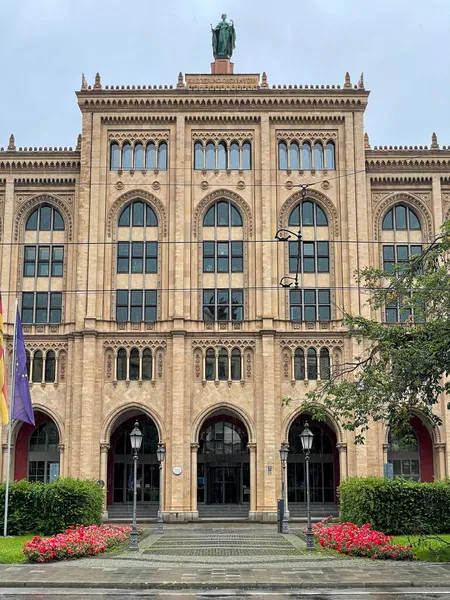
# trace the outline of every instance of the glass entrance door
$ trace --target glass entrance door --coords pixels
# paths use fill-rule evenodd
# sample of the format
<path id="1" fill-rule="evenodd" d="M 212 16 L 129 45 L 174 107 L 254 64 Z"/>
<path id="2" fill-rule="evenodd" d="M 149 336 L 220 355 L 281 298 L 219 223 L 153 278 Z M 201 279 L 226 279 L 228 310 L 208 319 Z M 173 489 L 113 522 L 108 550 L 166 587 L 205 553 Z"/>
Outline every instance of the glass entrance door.
<path id="1" fill-rule="evenodd" d="M 137 464 L 137 502 L 156 502 L 159 498 L 159 464 Z M 133 502 L 133 497 L 134 476 L 133 473 L 133 463 L 122 463 L 116 462 L 114 465 L 114 502 Z"/>
<path id="2" fill-rule="evenodd" d="M 207 467 L 207 479 L 206 483 L 207 489 L 207 500 L 208 504 L 240 504 L 240 496 L 241 485 L 240 478 L 240 466 L 234 466 L 233 467 L 225 466 L 211 467 Z"/>

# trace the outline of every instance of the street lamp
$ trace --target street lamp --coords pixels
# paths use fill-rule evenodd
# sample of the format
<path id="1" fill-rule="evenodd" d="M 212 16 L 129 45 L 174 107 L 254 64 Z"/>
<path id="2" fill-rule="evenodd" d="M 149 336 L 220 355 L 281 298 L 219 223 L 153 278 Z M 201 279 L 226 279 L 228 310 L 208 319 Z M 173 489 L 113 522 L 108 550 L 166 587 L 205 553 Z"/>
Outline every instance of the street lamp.
<path id="1" fill-rule="evenodd" d="M 310 453 L 313 441 L 313 434 L 309 428 L 308 422 L 305 423 L 304 429 L 300 435 L 303 451 L 305 452 L 306 470 L 306 488 L 307 500 L 307 519 L 306 542 L 306 550 L 314 550 L 314 535 L 312 529 L 310 509 L 310 491 L 309 468 Z"/>
<path id="2" fill-rule="evenodd" d="M 159 508 L 158 513 L 156 533 L 159 534 L 163 534 L 163 529 L 162 506 L 162 489 L 163 485 L 162 474 L 163 462 L 165 459 L 166 450 L 164 444 L 158 444 L 157 453 L 157 457 L 159 464 Z"/>
<path id="3" fill-rule="evenodd" d="M 286 466 L 288 457 L 289 449 L 289 444 L 283 441 L 279 450 L 282 467 L 282 489 L 283 511 L 283 515 L 281 525 L 281 533 L 285 534 L 289 533 L 287 516 L 286 515 Z"/>
<path id="4" fill-rule="evenodd" d="M 138 551 L 138 536 L 136 522 L 137 489 L 137 468 L 138 454 L 142 443 L 143 435 L 139 428 L 139 422 L 136 420 L 135 424 L 130 436 L 131 447 L 133 452 L 134 473 L 133 486 L 133 520 L 132 529 L 130 535 L 130 545 L 129 550 Z"/>

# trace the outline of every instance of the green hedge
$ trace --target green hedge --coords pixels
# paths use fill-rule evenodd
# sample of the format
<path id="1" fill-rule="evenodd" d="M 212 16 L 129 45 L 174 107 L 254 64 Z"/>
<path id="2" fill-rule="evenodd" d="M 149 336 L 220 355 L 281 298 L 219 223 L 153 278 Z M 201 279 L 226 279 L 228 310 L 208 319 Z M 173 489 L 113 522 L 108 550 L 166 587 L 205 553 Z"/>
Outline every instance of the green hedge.
<path id="1" fill-rule="evenodd" d="M 50 484 L 32 483 L 23 480 L 9 484 L 8 535 L 21 535 L 29 533 L 44 535 L 53 535 L 63 531 L 70 525 L 82 525 L 100 524 L 101 520 L 104 490 L 95 482 L 68 478 L 62 478 Z M 0 485 L 0 531 L 3 532 L 4 520 L 5 483 Z"/>
<path id="2" fill-rule="evenodd" d="M 342 482 L 339 488 L 340 500 L 340 520 L 344 522 L 352 522 L 360 526 L 366 523 L 370 523 L 374 529 L 393 535 L 427 532 L 450 533 L 450 479 L 430 483 L 421 483 L 398 479 L 393 480 L 374 477 L 368 478 L 349 478 Z"/>

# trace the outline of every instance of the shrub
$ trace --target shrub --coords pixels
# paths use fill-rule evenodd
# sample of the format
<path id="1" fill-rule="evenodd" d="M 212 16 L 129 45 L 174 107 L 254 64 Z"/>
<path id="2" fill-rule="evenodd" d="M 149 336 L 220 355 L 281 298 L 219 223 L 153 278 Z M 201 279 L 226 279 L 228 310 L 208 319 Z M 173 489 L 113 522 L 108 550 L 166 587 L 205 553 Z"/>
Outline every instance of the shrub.
<path id="1" fill-rule="evenodd" d="M 30 562 L 34 562 L 41 563 L 59 560 L 63 560 L 95 555 L 119 546 L 128 540 L 131 527 L 107 526 L 102 526 L 92 525 L 88 527 L 81 526 L 77 527 L 69 527 L 66 531 L 50 538 L 46 539 L 36 536 L 30 541 L 24 543 L 23 552 Z"/>
<path id="2" fill-rule="evenodd" d="M 38 533 L 42 535 L 52 535 L 65 530 L 72 525 L 85 525 L 100 524 L 102 511 L 104 490 L 94 482 L 68 478 L 62 478 L 52 483 L 46 484 L 22 481 L 11 483 L 9 492 L 8 533 L 12 535 L 22 535 L 28 533 Z M 5 484 L 0 484 L 0 526 L 3 530 L 5 492 Z"/>
<path id="3" fill-rule="evenodd" d="M 387 534 L 396 535 L 416 533 L 445 533 L 450 532 L 450 479 L 429 483 L 421 483 L 399 479 L 392 480 L 375 477 L 368 478 L 349 478 L 342 482 L 339 488 L 340 500 L 340 520 L 354 523 L 361 526 L 366 523 L 371 523 L 374 528 Z"/>
<path id="4" fill-rule="evenodd" d="M 392 537 L 371 529 L 370 524 L 366 524 L 360 527 L 352 523 L 346 523 L 330 524 L 326 518 L 325 520 L 314 525 L 313 529 L 322 547 L 329 548 L 350 556 L 365 557 L 376 559 L 399 560 L 413 560 L 415 556 L 410 546 L 391 544 Z"/>

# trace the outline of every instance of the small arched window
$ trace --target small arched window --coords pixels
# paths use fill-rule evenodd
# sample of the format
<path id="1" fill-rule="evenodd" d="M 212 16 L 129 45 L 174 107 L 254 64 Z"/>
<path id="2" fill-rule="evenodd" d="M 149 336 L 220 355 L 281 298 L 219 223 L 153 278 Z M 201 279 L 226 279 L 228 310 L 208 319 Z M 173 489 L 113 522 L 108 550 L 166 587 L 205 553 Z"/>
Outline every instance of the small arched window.
<path id="1" fill-rule="evenodd" d="M 146 169 L 149 170 L 155 170 L 156 168 L 156 148 L 154 143 L 153 142 L 149 142 L 146 147 Z"/>
<path id="2" fill-rule="evenodd" d="M 152 208 L 147 204 L 140 200 L 136 200 L 124 208 L 121 213 L 119 218 L 118 225 L 120 227 L 142 227 L 144 226 L 157 227 L 158 223 L 156 215 Z"/>
<path id="3" fill-rule="evenodd" d="M 314 168 L 317 170 L 322 170 L 323 168 L 323 147 L 321 142 L 316 142 L 314 146 Z"/>
<path id="4" fill-rule="evenodd" d="M 46 353 L 45 366 L 45 383 L 51 383 L 55 382 L 55 351 L 49 351 Z"/>
<path id="5" fill-rule="evenodd" d="M 144 168 L 144 149 L 142 143 L 141 144 L 140 142 L 135 145 L 134 150 L 134 170 L 143 170 Z"/>
<path id="6" fill-rule="evenodd" d="M 311 170 L 312 166 L 311 146 L 309 142 L 304 142 L 302 145 L 302 169 L 305 170 Z"/>
<path id="7" fill-rule="evenodd" d="M 285 142 L 284 141 L 280 141 L 278 145 L 278 158 L 279 170 L 286 170 L 288 162 L 287 161 L 287 146 Z"/>
<path id="8" fill-rule="evenodd" d="M 202 143 L 203 142 L 197 141 L 194 146 L 194 169 L 197 170 L 202 170 L 204 167 L 203 145 Z"/>
<path id="9" fill-rule="evenodd" d="M 229 361 L 228 352 L 224 347 L 219 351 L 218 358 L 218 380 L 228 380 Z"/>
<path id="10" fill-rule="evenodd" d="M 322 208 L 315 202 L 311 200 L 305 200 L 305 201 L 297 205 L 292 211 L 289 217 L 289 221 L 288 222 L 289 226 L 328 226 L 328 220 L 326 215 Z"/>
<path id="11" fill-rule="evenodd" d="M 309 348 L 307 352 L 307 376 L 308 380 L 317 380 L 318 373 L 317 372 L 317 354 L 315 348 Z"/>
<path id="12" fill-rule="evenodd" d="M 290 169 L 296 170 L 300 169 L 300 155 L 299 146 L 297 142 L 292 142 L 290 145 Z"/>
<path id="13" fill-rule="evenodd" d="M 140 361 L 139 350 L 136 348 L 132 348 L 130 352 L 129 365 L 129 380 L 139 380 L 140 365 Z"/>
<path id="14" fill-rule="evenodd" d="M 206 351 L 205 360 L 205 379 L 208 381 L 215 380 L 215 353 L 214 349 L 210 348 Z"/>
<path id="15" fill-rule="evenodd" d="M 251 170 L 252 166 L 251 155 L 251 142 L 247 140 L 243 142 L 242 151 L 242 169 L 245 170 Z"/>
<path id="16" fill-rule="evenodd" d="M 222 141 L 222 142 L 219 143 L 218 150 L 218 169 L 221 170 L 226 170 L 227 168 L 227 148 L 226 143 Z"/>
<path id="17" fill-rule="evenodd" d="M 43 381 L 43 355 L 42 351 L 38 350 L 34 354 L 33 359 L 33 363 L 32 382 L 39 383 Z"/>
<path id="18" fill-rule="evenodd" d="M 209 170 L 214 170 L 216 167 L 216 149 L 214 143 L 210 140 L 206 145 L 206 169 Z"/>
<path id="19" fill-rule="evenodd" d="M 241 380 L 242 376 L 241 371 L 241 352 L 238 348 L 233 348 L 231 355 L 231 379 L 236 381 Z"/>
<path id="20" fill-rule="evenodd" d="M 230 149 L 230 169 L 233 170 L 238 170 L 240 167 L 239 155 L 240 153 L 239 148 L 239 144 L 235 141 L 234 140 L 231 144 Z"/>
<path id="21" fill-rule="evenodd" d="M 327 143 L 326 148 L 326 169 L 329 170 L 335 170 L 336 166 L 335 155 L 335 146 L 334 142 L 329 142 Z"/>
<path id="22" fill-rule="evenodd" d="M 231 203 L 222 199 L 209 208 L 205 215 L 203 222 L 203 226 L 228 226 L 231 224 L 232 227 L 237 226 L 242 226 L 242 217 L 238 209 Z"/>
<path id="23" fill-rule="evenodd" d="M 120 151 L 119 144 L 116 142 L 112 142 L 110 148 L 110 169 L 113 170 L 118 170 L 120 167 Z"/>
<path id="24" fill-rule="evenodd" d="M 132 151 L 130 143 L 127 142 L 123 145 L 122 150 L 122 169 L 125 170 L 130 170 L 132 165 Z"/>
<path id="25" fill-rule="evenodd" d="M 58 448 L 57 448 L 59 441 L 59 435 L 56 426 L 53 422 L 48 422 L 40 425 L 34 429 L 30 437 L 30 452 L 57 452 Z"/>
<path id="26" fill-rule="evenodd" d="M 387 212 L 383 219 L 382 228 L 384 230 L 421 230 L 420 222 L 415 212 L 409 207 L 403 204 L 397 204 Z"/>
<path id="27" fill-rule="evenodd" d="M 25 229 L 31 231 L 52 231 L 50 230 L 58 231 L 62 231 L 65 229 L 62 217 L 58 210 L 48 205 L 44 204 L 34 210 L 27 220 Z"/>
<path id="28" fill-rule="evenodd" d="M 161 170 L 167 170 L 167 143 L 165 142 L 161 142 L 158 146 L 158 169 Z"/>
<path id="29" fill-rule="evenodd" d="M 117 381 L 125 381 L 127 373 L 127 356 L 125 348 L 119 348 L 117 355 Z"/>
<path id="30" fill-rule="evenodd" d="M 328 349 L 322 348 L 320 351 L 320 380 L 326 380 L 330 379 L 330 355 Z"/>
<path id="31" fill-rule="evenodd" d="M 304 351 L 300 348 L 296 348 L 294 356 L 294 380 L 305 380 L 305 372 Z"/>
<path id="32" fill-rule="evenodd" d="M 152 353 L 151 349 L 147 348 L 143 350 L 142 361 L 142 380 L 146 381 L 150 381 L 152 378 Z"/>

